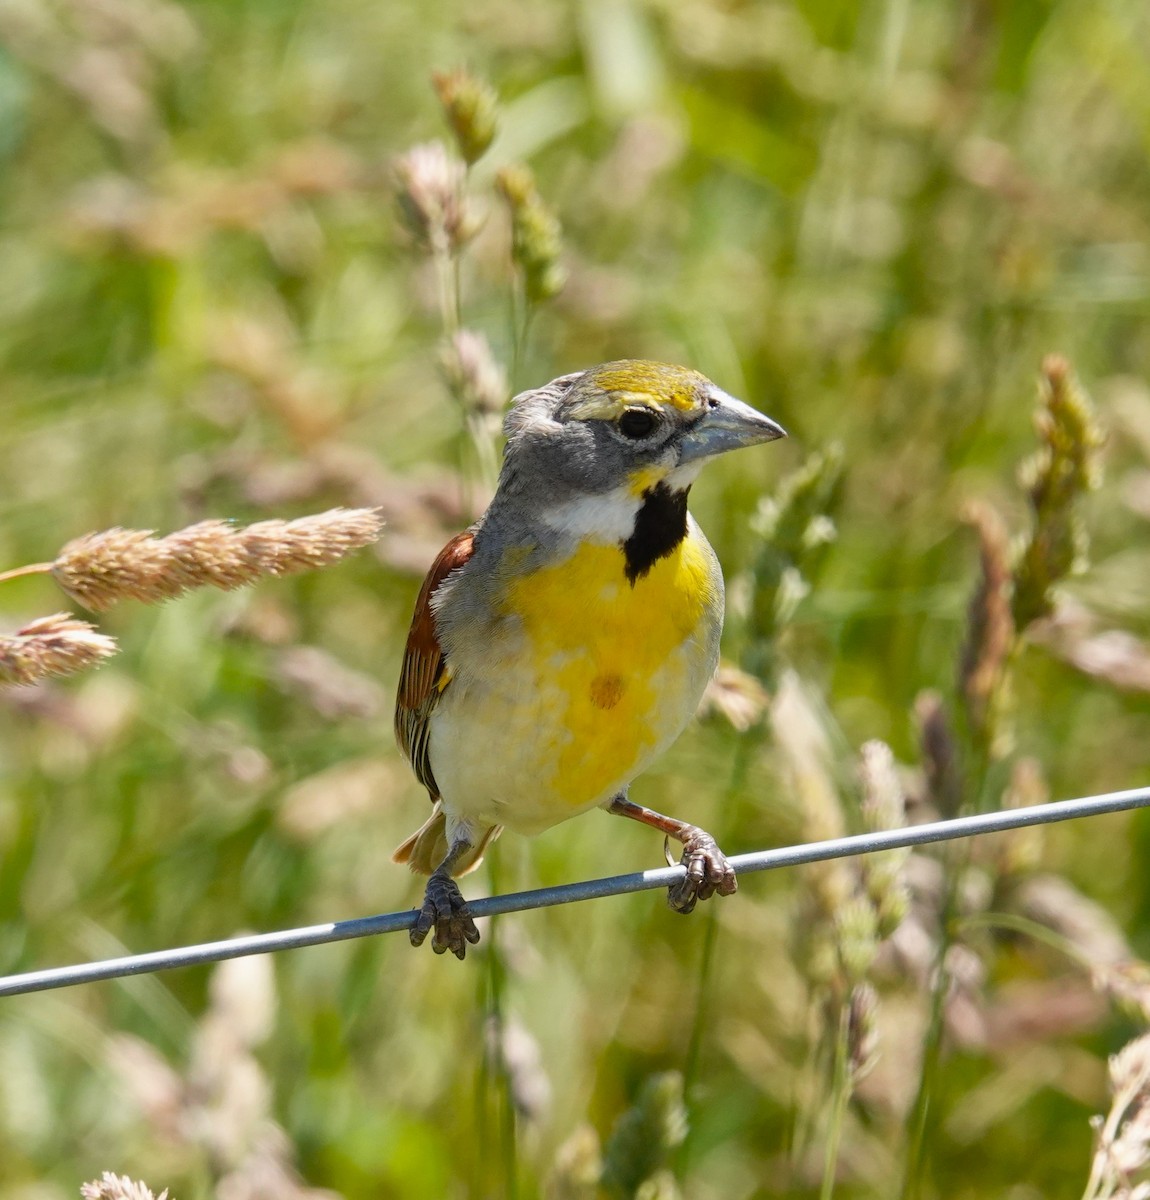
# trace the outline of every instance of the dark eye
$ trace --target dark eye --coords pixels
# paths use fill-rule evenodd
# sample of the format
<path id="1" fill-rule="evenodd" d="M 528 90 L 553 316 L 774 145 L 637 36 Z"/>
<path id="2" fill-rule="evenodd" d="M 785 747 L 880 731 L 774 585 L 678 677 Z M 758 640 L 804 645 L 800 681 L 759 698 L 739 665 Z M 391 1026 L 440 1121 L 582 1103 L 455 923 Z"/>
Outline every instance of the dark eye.
<path id="1" fill-rule="evenodd" d="M 645 438 L 653 432 L 657 424 L 657 417 L 647 409 L 627 409 L 620 417 L 618 421 L 618 427 L 621 433 L 629 439 L 638 440 Z"/>

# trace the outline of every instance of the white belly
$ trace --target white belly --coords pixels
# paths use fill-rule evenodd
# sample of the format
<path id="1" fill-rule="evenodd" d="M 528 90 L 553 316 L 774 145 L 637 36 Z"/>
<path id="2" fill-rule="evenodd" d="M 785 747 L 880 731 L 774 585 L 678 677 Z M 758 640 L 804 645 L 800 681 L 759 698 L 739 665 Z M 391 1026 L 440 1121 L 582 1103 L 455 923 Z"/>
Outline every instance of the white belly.
<path id="1" fill-rule="evenodd" d="M 715 664 L 696 642 L 680 647 L 649 680 L 650 702 L 634 706 L 613 723 L 608 709 L 599 721 L 593 712 L 574 724 L 569 720 L 571 706 L 554 678 L 541 680 L 524 671 L 519 689 L 496 688 L 478 681 L 460 688 L 451 685 L 431 719 L 430 759 L 446 811 L 476 827 L 498 824 L 529 836 L 612 799 L 674 742 L 695 711 Z"/>

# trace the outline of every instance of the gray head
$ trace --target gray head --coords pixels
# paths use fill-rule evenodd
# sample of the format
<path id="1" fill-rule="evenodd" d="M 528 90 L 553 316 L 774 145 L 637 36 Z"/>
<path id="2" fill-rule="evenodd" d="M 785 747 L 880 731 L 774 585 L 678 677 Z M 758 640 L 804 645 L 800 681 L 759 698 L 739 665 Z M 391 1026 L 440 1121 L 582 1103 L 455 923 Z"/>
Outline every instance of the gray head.
<path id="1" fill-rule="evenodd" d="M 684 367 L 641 360 L 620 360 L 561 377 L 517 396 L 505 420 L 506 446 L 499 490 L 501 499 L 530 503 L 539 514 L 584 497 L 641 497 L 658 485 L 685 492 L 707 460 L 726 451 L 786 436 L 784 430 L 765 415 L 726 394 L 700 373 Z"/>

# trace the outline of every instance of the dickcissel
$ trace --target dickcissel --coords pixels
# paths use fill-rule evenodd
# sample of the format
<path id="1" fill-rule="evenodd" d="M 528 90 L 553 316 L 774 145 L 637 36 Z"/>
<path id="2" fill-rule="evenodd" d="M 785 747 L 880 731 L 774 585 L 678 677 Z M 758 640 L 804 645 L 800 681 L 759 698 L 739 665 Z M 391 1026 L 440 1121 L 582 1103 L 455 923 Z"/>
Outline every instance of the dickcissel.
<path id="1" fill-rule="evenodd" d="M 782 427 L 687 367 L 626 359 L 566 375 L 516 397 L 505 421 L 506 446 L 496 494 L 479 522 L 450 541 L 432 565 L 418 596 L 399 681 L 395 725 L 398 743 L 433 802 L 432 815 L 395 853 L 394 860 L 430 877 L 411 941 L 417 946 L 434 930 L 433 949 L 461 957 L 480 936 L 453 876 L 472 870 L 504 827 L 530 836 L 597 806 L 644 823 L 683 843 L 686 875 L 668 891 L 671 908 L 688 913 L 699 899 L 736 891 L 736 875 L 712 837 L 697 827 L 642 807 L 626 798 L 629 783 L 675 740 L 694 713 L 717 664 L 725 587 L 716 555 L 687 509 L 688 490 L 707 461 L 727 451 L 786 436 Z"/>

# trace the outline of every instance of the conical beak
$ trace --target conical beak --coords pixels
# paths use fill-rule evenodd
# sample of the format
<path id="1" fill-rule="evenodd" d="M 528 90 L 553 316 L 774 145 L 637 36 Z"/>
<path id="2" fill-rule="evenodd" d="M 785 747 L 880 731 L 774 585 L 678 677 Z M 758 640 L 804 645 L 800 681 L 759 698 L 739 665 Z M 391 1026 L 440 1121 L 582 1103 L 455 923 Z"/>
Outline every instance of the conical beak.
<path id="1" fill-rule="evenodd" d="M 712 388 L 709 394 L 709 405 L 704 414 L 690 429 L 680 441 L 680 465 L 717 455 L 732 450 L 785 437 L 787 433 L 780 425 L 752 407 L 734 398 L 717 388 Z"/>

